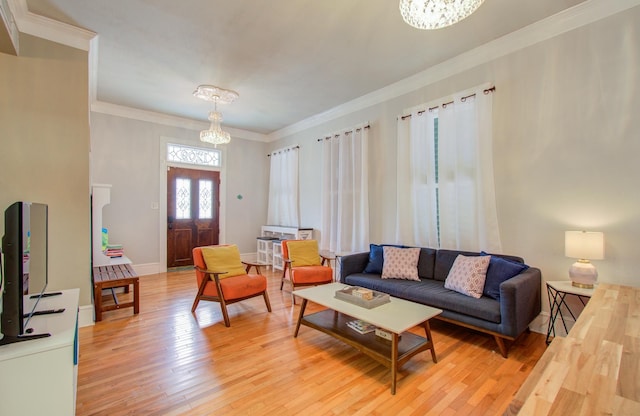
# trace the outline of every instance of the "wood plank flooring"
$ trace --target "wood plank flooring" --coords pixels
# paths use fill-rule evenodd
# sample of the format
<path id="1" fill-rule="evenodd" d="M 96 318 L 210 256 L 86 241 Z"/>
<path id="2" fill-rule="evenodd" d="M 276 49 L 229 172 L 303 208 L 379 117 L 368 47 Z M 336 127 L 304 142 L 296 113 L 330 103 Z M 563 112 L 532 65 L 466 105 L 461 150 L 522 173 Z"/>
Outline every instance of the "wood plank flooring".
<path id="1" fill-rule="evenodd" d="M 280 291 L 279 273 L 265 272 L 269 280 L 269 292 L 273 313 L 268 313 L 261 297 L 230 305 L 231 328 L 225 327 L 218 303 L 201 302 L 194 317 L 189 310 L 197 289 L 193 271 L 181 271 L 140 277 L 140 315 L 133 315 L 130 308 L 105 313 L 102 321 L 91 327 L 80 328 L 80 353 L 77 395 L 77 415 L 291 415 L 501 415 L 545 349 L 544 334 L 526 333 L 511 347 L 508 359 L 501 358 L 493 337 L 434 320 L 431 325 L 439 363 L 434 364 L 428 351 L 415 356 L 399 370 L 397 395 L 390 395 L 390 370 L 332 337 L 303 326 L 297 339 L 292 337 L 301 301 L 293 305 L 289 291 Z M 318 306 L 310 304 L 307 312 L 318 310 Z M 131 293 L 119 295 L 124 302 Z"/>

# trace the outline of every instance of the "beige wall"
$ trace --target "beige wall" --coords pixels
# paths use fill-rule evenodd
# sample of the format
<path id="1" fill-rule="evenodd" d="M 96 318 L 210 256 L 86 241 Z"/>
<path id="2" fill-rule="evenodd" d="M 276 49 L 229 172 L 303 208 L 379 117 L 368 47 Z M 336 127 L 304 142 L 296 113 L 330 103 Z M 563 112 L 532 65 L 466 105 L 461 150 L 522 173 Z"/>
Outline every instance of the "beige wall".
<path id="1" fill-rule="evenodd" d="M 370 233 L 372 242 L 392 242 L 395 236 L 396 118 L 406 109 L 487 82 L 494 83 L 494 165 L 497 204 L 503 252 L 522 256 L 530 264 L 541 268 L 546 280 L 568 279 L 567 272 L 573 260 L 564 257 L 564 230 L 602 230 L 605 234 L 605 260 L 594 262 L 600 272 L 600 280 L 638 286 L 640 279 L 635 264 L 640 252 L 636 241 L 640 231 L 640 194 L 637 183 L 640 173 L 640 119 L 637 115 L 640 108 L 640 53 L 640 6 L 499 58 L 413 92 L 284 138 L 271 145 L 271 150 L 292 144 L 300 144 L 301 188 L 301 224 L 320 227 L 320 146 L 315 139 L 365 121 L 370 121 Z"/>
<path id="2" fill-rule="evenodd" d="M 80 288 L 80 305 L 91 304 L 90 237 L 89 166 L 88 73 L 87 53 L 28 35 L 20 35 L 20 57 L 0 53 L 0 208 L 2 212 L 14 201 L 28 201 L 46 203 L 49 208 L 49 290 Z M 4 234 L 4 219 L 0 223 L 0 234 Z"/>
<path id="3" fill-rule="evenodd" d="M 94 183 L 111 184 L 111 203 L 103 208 L 103 225 L 109 229 L 109 241 L 123 244 L 126 254 L 139 270 L 143 265 L 146 270 L 163 270 L 166 266 L 161 256 L 166 247 L 166 237 L 163 233 L 166 222 L 166 176 L 165 147 L 167 142 L 197 147 L 201 147 L 198 130 L 177 127 L 94 112 L 91 121 L 92 147 L 92 179 Z M 233 137 L 231 143 L 220 147 L 223 152 L 223 172 L 221 176 L 221 216 L 221 227 L 225 230 L 224 242 L 237 244 L 242 253 L 256 252 L 256 238 L 260 232 L 260 227 L 266 221 L 268 181 L 267 144 Z M 158 209 L 151 209 L 153 203 L 158 205 Z"/>

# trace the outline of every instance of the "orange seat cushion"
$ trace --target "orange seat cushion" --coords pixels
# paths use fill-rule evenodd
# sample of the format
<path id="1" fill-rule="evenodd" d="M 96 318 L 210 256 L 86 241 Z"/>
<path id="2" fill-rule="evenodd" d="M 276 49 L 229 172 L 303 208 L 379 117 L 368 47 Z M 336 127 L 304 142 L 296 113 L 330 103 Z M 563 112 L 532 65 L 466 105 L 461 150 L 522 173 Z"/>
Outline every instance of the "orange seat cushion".
<path id="1" fill-rule="evenodd" d="M 267 280 L 265 276 L 259 275 L 243 275 L 237 276 L 219 281 L 226 300 L 231 300 L 238 299 L 254 295 L 263 292 L 267 289 Z"/>
<path id="2" fill-rule="evenodd" d="M 290 270 L 291 278 L 294 284 L 319 284 L 332 282 L 333 278 L 333 271 L 331 267 L 323 266 L 304 266 L 302 267 L 295 267 Z"/>
<path id="3" fill-rule="evenodd" d="M 246 274 L 220 280 L 225 299 L 230 300 L 242 298 L 265 291 L 267 287 L 267 280 L 265 276 L 259 275 L 249 275 Z M 203 256 L 201 247 L 197 247 L 193 251 L 194 264 L 199 267 L 206 269 L 206 264 Z M 214 281 L 210 279 L 203 292 L 204 296 L 218 297 L 217 289 Z M 199 271 L 196 271 L 198 286 L 203 279 L 208 278 L 206 274 Z"/>

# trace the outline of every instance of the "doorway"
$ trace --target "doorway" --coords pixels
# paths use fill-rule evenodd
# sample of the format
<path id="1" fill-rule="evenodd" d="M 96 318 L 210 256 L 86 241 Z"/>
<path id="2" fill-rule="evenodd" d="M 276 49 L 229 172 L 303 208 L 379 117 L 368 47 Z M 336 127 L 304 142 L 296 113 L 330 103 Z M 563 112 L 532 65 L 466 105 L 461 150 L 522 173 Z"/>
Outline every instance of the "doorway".
<path id="1" fill-rule="evenodd" d="M 181 168 L 177 167 L 168 167 L 167 180 L 167 268 L 193 266 L 192 251 L 194 247 L 219 244 L 220 210 L 220 172 L 216 171 Z"/>

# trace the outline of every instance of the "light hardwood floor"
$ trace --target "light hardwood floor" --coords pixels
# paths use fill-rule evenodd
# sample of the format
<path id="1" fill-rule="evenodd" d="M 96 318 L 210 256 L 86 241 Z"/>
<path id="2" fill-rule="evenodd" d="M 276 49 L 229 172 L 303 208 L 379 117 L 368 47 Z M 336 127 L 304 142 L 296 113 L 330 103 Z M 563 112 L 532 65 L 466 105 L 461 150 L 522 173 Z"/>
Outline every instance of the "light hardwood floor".
<path id="1" fill-rule="evenodd" d="M 279 290 L 279 273 L 265 272 L 269 280 L 269 294 L 273 312 L 268 313 L 261 297 L 230 305 L 231 328 L 224 327 L 219 303 L 201 302 L 194 317 L 190 311 L 196 291 L 195 277 L 192 270 L 140 277 L 141 302 L 140 315 L 133 315 L 131 308 L 105 313 L 102 321 L 91 327 L 80 328 L 80 353 L 77 395 L 77 415 L 295 415 L 501 415 L 546 348 L 543 334 L 527 333 L 511 347 L 508 360 L 500 356 L 493 337 L 437 321 L 431 323 L 439 363 L 434 364 L 428 351 L 413 358 L 399 370 L 397 395 L 390 395 L 390 370 L 332 337 L 303 326 L 297 339 L 292 337 L 300 302 L 292 306 L 290 292 Z M 310 305 L 307 312 L 318 310 L 318 306 Z"/>

